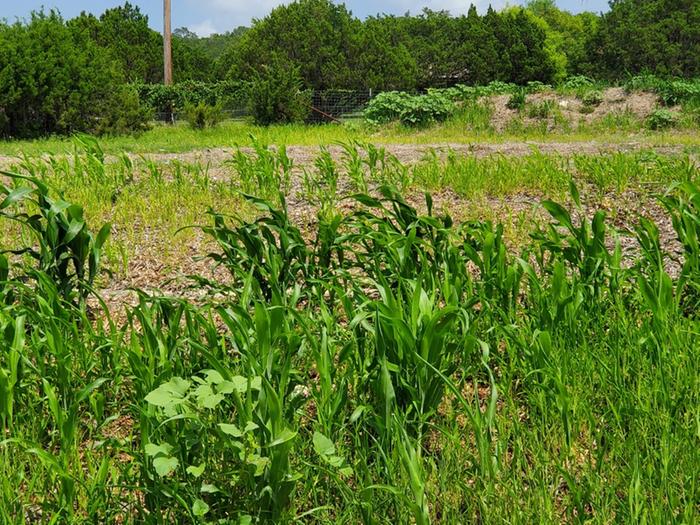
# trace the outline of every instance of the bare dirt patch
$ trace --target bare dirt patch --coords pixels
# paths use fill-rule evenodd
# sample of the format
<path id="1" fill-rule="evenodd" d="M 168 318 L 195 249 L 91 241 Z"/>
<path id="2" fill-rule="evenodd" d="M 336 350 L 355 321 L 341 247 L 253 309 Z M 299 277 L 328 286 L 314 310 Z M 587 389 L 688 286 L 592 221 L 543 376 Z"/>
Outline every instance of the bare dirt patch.
<path id="1" fill-rule="evenodd" d="M 410 144 L 375 144 L 394 156 L 403 164 L 415 164 L 433 152 L 443 156 L 450 152 L 460 155 L 469 155 L 479 158 L 500 155 L 519 157 L 530 155 L 535 151 L 545 154 L 556 154 L 567 156 L 582 154 L 588 155 L 609 154 L 619 152 L 628 153 L 648 149 L 650 145 L 637 141 L 622 143 L 599 141 L 569 142 L 509 141 L 500 143 L 478 143 L 470 144 L 452 143 Z M 144 159 L 160 164 L 171 164 L 175 162 L 200 165 L 208 168 L 209 176 L 214 179 L 229 179 L 232 168 L 226 164 L 233 157 L 234 148 L 212 148 L 184 153 L 161 153 L 134 156 L 134 160 Z M 297 168 L 307 168 L 312 167 L 320 152 L 320 148 L 315 146 L 288 146 L 286 152 Z M 684 146 L 663 146 L 653 148 L 656 153 L 666 155 L 683 153 Z M 342 160 L 343 149 L 338 146 L 331 146 L 326 148 L 336 161 Z M 253 150 L 249 148 L 241 148 L 245 153 L 252 154 Z"/>
<path id="2" fill-rule="evenodd" d="M 650 93 L 628 93 L 622 88 L 610 88 L 601 92 L 602 100 L 600 104 L 587 109 L 583 102 L 574 95 L 563 95 L 551 92 L 535 93 L 527 96 L 527 103 L 532 105 L 549 103 L 554 110 L 559 112 L 562 118 L 575 130 L 583 123 L 590 124 L 609 115 L 619 115 L 628 114 L 641 120 L 645 119 L 653 112 L 657 105 L 657 95 Z M 485 99 L 481 102 L 492 105 L 493 113 L 491 122 L 495 130 L 501 132 L 507 129 L 514 121 L 521 117 L 521 113 L 516 109 L 509 109 L 507 105 L 511 95 L 500 95 Z M 523 119 L 524 125 L 532 125 L 542 121 L 535 118 L 528 117 L 525 110 Z M 555 118 L 551 116 L 546 119 L 550 130 L 556 128 Z"/>

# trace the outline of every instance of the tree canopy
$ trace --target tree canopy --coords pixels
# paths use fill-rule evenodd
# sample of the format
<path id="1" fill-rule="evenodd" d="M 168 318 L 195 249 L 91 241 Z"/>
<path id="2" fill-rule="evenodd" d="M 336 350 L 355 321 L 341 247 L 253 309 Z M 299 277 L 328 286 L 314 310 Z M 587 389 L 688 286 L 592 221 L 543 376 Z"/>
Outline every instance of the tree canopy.
<path id="1" fill-rule="evenodd" d="M 554 74 L 554 64 L 545 49 L 547 33 L 522 10 L 498 13 L 491 9 L 485 16 L 480 16 L 473 7 L 468 16 L 454 17 L 444 11 L 425 10 L 418 16 L 379 16 L 360 21 L 342 4 L 336 4 L 329 0 L 299 0 L 276 8 L 266 17 L 255 22 L 252 27 L 236 45 L 231 46 L 225 55 L 229 77 L 248 78 L 265 66 L 277 63 L 291 64 L 299 68 L 304 84 L 315 89 L 341 88 L 413 89 L 457 82 L 476 83 L 497 80 L 518 82 L 529 80 L 550 81 Z"/>
<path id="2" fill-rule="evenodd" d="M 525 84 L 532 81 L 556 83 L 578 73 L 611 81 L 644 72 L 666 77 L 700 77 L 700 2 L 696 0 L 612 0 L 607 14 L 572 13 L 559 9 L 553 0 L 530 0 L 524 7 L 490 8 L 481 15 L 473 5 L 464 16 L 426 9 L 415 15 L 379 15 L 360 20 L 343 4 L 328 0 L 299 0 L 274 8 L 267 16 L 253 22 L 251 28 L 237 27 L 226 33 L 202 38 L 186 28 L 178 28 L 173 35 L 174 79 L 204 97 L 234 87 L 228 100 L 239 99 L 244 86 L 261 78 L 298 78 L 302 89 L 327 90 L 369 89 L 411 91 L 457 84 L 477 85 L 497 81 Z M 128 2 L 97 15 L 85 12 L 67 22 L 56 11 L 33 13 L 28 21 L 11 24 L 0 21 L 0 134 L 7 136 L 34 136 L 48 133 L 140 127 L 143 117 L 134 93 L 155 93 L 137 86 L 161 84 L 163 77 L 162 35 L 149 27 L 149 20 L 138 7 Z"/>
<path id="3" fill-rule="evenodd" d="M 611 0 L 611 10 L 602 16 L 598 29 L 587 43 L 589 66 L 591 72 L 609 78 L 616 78 L 621 74 L 652 73 L 664 76 L 700 76 L 700 3 L 696 0 Z"/>
<path id="4" fill-rule="evenodd" d="M 53 133 L 65 133 L 77 131 L 120 131 L 142 127 L 145 118 L 135 93 L 125 82 L 123 71 L 114 61 L 93 39 L 91 21 L 87 23 L 66 24 L 57 12 L 35 13 L 27 24 L 0 25 L 0 135 L 7 137 L 31 137 Z"/>

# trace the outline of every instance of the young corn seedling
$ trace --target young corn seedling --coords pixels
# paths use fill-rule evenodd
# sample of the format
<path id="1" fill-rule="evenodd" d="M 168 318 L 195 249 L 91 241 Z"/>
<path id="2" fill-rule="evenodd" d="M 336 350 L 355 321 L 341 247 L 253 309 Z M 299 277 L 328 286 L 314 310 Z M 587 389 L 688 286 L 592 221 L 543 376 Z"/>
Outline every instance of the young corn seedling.
<path id="1" fill-rule="evenodd" d="M 543 201 L 542 205 L 550 214 L 554 220 L 545 231 L 538 231 L 531 235 L 537 246 L 536 257 L 541 269 L 547 274 L 556 276 L 561 263 L 576 273 L 584 293 L 591 294 L 598 299 L 606 288 L 613 294 L 617 291 L 620 266 L 620 248 L 618 242 L 614 251 L 610 253 L 606 245 L 607 232 L 604 212 L 596 211 L 590 223 L 583 217 L 580 225 L 576 226 L 570 213 L 561 205 L 552 201 Z M 572 182 L 570 186 L 570 195 L 583 216 L 578 188 Z"/>
<path id="2" fill-rule="evenodd" d="M 320 208 L 318 213 L 321 218 L 331 217 L 336 214 L 337 205 L 340 199 L 339 192 L 339 187 L 340 173 L 337 165 L 330 152 L 325 148 L 321 148 L 321 152 L 315 162 L 315 170 L 304 169 L 303 185 L 307 201 L 319 204 Z"/>
<path id="3" fill-rule="evenodd" d="M 239 148 L 234 152 L 234 156 L 229 162 L 237 174 L 243 192 L 266 200 L 281 199 L 289 193 L 293 163 L 289 157 L 284 146 L 274 150 L 258 141 L 255 137 L 251 136 L 252 143 L 255 155 L 249 155 Z"/>
<path id="4" fill-rule="evenodd" d="M 509 257 L 503 238 L 503 229 L 501 225 L 495 227 L 489 222 L 469 224 L 463 229 L 464 242 L 463 246 L 464 256 L 474 264 L 478 271 L 478 275 L 475 292 L 480 296 L 483 307 L 495 307 L 505 319 L 510 319 L 516 310 L 523 273 L 523 269 L 518 263 Z"/>
<path id="5" fill-rule="evenodd" d="M 16 255 L 27 254 L 37 261 L 39 270 L 54 279 L 62 296 L 67 300 L 83 302 L 90 291 L 98 272 L 103 247 L 110 233 L 110 224 L 105 224 L 96 235 L 90 231 L 83 215 L 83 207 L 50 196 L 49 187 L 38 179 L 5 172 L 0 173 L 19 183 L 14 189 L 0 183 L 0 216 L 18 222 L 29 229 L 38 243 L 38 247 L 31 246 L 13 251 Z M 16 212 L 10 212 L 10 208 L 21 208 Z"/>
<path id="6" fill-rule="evenodd" d="M 310 278 L 312 268 L 309 251 L 299 229 L 290 222 L 285 210 L 275 210 L 269 203 L 249 196 L 248 201 L 252 203 L 262 212 L 268 214 L 251 223 L 244 223 L 234 228 L 228 227 L 225 216 L 210 211 L 214 223 L 212 227 L 201 228 L 216 240 L 222 252 L 209 254 L 210 258 L 218 264 L 225 266 L 235 280 L 232 289 L 240 289 L 240 285 L 252 277 L 255 292 L 267 300 L 277 297 L 284 297 L 292 293 L 299 279 Z"/>
<path id="7" fill-rule="evenodd" d="M 362 150 L 366 150 L 366 147 L 355 141 L 347 143 L 337 143 L 343 149 L 343 165 L 347 171 L 347 175 L 353 186 L 354 191 L 365 194 L 369 190 L 365 170 L 365 162 Z"/>
<path id="8" fill-rule="evenodd" d="M 683 257 L 681 261 L 681 274 L 677 286 L 677 293 L 683 296 L 684 308 L 688 313 L 696 312 L 700 304 L 700 246 L 700 188 L 689 181 L 678 186 L 678 188 L 661 198 L 661 202 L 669 212 L 678 240 L 683 248 Z"/>

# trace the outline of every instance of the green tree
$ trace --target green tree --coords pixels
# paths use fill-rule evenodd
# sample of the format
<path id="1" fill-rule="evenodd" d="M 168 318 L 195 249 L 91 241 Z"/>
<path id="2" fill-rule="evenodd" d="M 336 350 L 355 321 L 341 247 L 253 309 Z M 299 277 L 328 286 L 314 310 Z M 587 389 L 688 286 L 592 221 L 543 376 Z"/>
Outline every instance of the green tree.
<path id="1" fill-rule="evenodd" d="M 596 31 L 599 19 L 598 15 L 588 12 L 580 13 L 575 15 L 567 11 L 559 9 L 553 0 L 530 0 L 527 5 L 527 9 L 539 22 L 546 34 L 546 45 L 557 67 L 557 81 L 563 77 L 583 73 L 587 63 L 587 54 L 586 47 L 589 39 Z"/>
<path id="2" fill-rule="evenodd" d="M 353 70 L 358 73 L 354 83 L 358 87 L 381 90 L 411 90 L 416 87 L 418 76 L 418 66 L 415 58 L 392 26 L 395 22 L 395 17 L 378 17 L 367 19 L 362 26 L 354 59 Z"/>
<path id="3" fill-rule="evenodd" d="M 115 59 L 121 62 L 123 71 L 129 81 L 146 82 L 162 82 L 163 74 L 163 65 L 162 36 L 148 27 L 148 17 L 142 13 L 138 7 L 126 2 L 125 5 L 106 10 L 101 16 L 97 42 L 103 47 L 110 49 Z"/>
<path id="4" fill-rule="evenodd" d="M 215 34 L 205 37 L 200 37 L 187 28 L 178 28 L 173 33 L 174 51 L 174 67 L 178 81 L 187 80 L 195 80 L 210 81 L 224 79 L 231 67 L 231 63 L 225 63 L 220 59 L 227 51 L 235 46 L 249 28 L 240 26 L 231 31 L 221 34 Z"/>
<path id="5" fill-rule="evenodd" d="M 509 76 L 506 80 L 519 84 L 525 84 L 529 81 L 551 82 L 556 75 L 556 69 L 552 54 L 548 50 L 546 42 L 546 34 L 544 28 L 540 27 L 526 11 L 521 8 L 514 11 L 507 11 L 501 14 L 502 24 L 506 31 L 504 38 L 511 68 Z"/>
<path id="6" fill-rule="evenodd" d="M 649 72 L 664 76 L 700 76 L 700 3 L 696 0 L 612 0 L 610 11 L 603 15 L 597 32 L 588 44 L 588 54 L 591 70 L 609 78 L 616 78 L 622 75 Z"/>
<path id="7" fill-rule="evenodd" d="M 205 52 L 195 39 L 185 38 L 174 35 L 172 40 L 173 58 L 173 68 L 174 76 L 177 82 L 194 80 L 199 81 L 212 81 L 214 62 Z"/>
<path id="8" fill-rule="evenodd" d="M 455 52 L 461 65 L 462 74 L 460 79 L 463 83 L 474 85 L 485 84 L 497 77 L 497 66 L 499 58 L 497 50 L 498 44 L 494 33 L 487 28 L 484 18 L 479 16 L 475 6 L 471 5 L 467 15 L 461 20 L 457 46 Z"/>
<path id="9" fill-rule="evenodd" d="M 309 91 L 303 90 L 302 81 L 298 69 L 279 63 L 272 66 L 263 66 L 260 71 L 256 71 L 250 84 L 249 107 L 251 113 L 256 124 L 265 126 L 275 123 L 295 123 L 304 121 L 310 113 L 311 103 Z"/>
<path id="10" fill-rule="evenodd" d="M 422 13 L 416 17 L 405 16 L 400 19 L 402 32 L 407 36 L 407 46 L 411 55 L 415 57 L 418 67 L 418 83 L 420 87 L 430 87 L 440 85 L 451 81 L 456 68 L 452 47 L 455 43 L 456 29 L 455 19 L 446 11 L 436 11 L 424 9 Z"/>
<path id="11" fill-rule="evenodd" d="M 275 63 L 286 63 L 298 69 L 306 86 L 318 89 L 353 86 L 355 79 L 350 67 L 350 51 L 356 48 L 355 43 L 362 24 L 341 4 L 337 5 L 328 0 L 302 0 L 273 9 L 268 16 L 255 22 L 231 51 L 226 60 L 230 63 L 229 76 L 233 78 L 251 78 L 255 72 L 261 71 L 263 66 Z"/>
<path id="12" fill-rule="evenodd" d="M 316 89 L 349 88 L 406 89 L 433 87 L 457 83 L 485 83 L 495 80 L 526 82 L 532 80 L 551 81 L 558 70 L 564 72 L 564 60 L 547 38 L 547 24 L 531 12 L 519 8 L 501 13 L 492 9 L 482 18 L 472 5 L 467 16 L 453 17 L 446 11 L 423 10 L 418 16 L 373 16 L 363 22 L 357 19 L 341 4 L 337 5 L 329 0 L 301 0 L 277 8 L 260 20 L 222 55 L 216 69 L 224 67 L 232 79 L 248 79 L 265 65 L 282 62 L 298 68 L 305 86 Z"/>
<path id="13" fill-rule="evenodd" d="M 120 69 L 110 54 L 93 42 L 91 32 L 93 22 L 68 26 L 56 11 L 33 13 L 28 24 L 17 23 L 11 26 L 1 26 L 0 38 L 0 135 L 7 137 L 34 137 L 51 133 L 69 133 L 77 131 L 108 132 L 142 128 L 146 119 L 134 92 L 125 82 Z"/>
<path id="14" fill-rule="evenodd" d="M 142 13 L 138 7 L 126 2 L 125 5 L 106 10 L 98 19 L 93 14 L 84 13 L 68 22 L 69 26 L 81 30 L 95 43 L 107 51 L 119 65 L 127 81 L 138 83 L 160 83 L 163 79 L 163 49 L 162 36 L 148 26 L 148 17 Z M 211 80 L 214 60 L 205 51 L 195 34 L 176 30 L 173 36 L 173 68 L 176 81 L 200 80 Z"/>

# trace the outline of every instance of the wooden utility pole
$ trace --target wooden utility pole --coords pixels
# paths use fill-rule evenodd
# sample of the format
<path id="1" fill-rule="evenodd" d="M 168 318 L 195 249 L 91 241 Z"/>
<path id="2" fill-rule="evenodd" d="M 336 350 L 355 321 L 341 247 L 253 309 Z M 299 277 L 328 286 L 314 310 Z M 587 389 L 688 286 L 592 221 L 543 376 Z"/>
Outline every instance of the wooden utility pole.
<path id="1" fill-rule="evenodd" d="M 163 32 L 164 54 L 164 85 L 172 85 L 173 81 L 172 68 L 172 47 L 171 24 L 171 0 L 164 0 L 164 27 Z"/>

